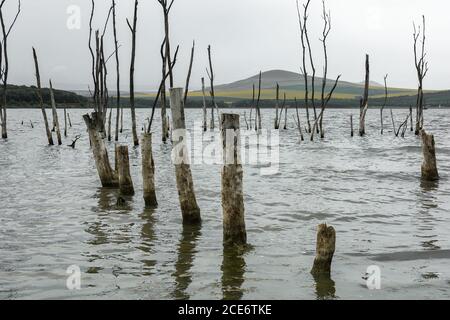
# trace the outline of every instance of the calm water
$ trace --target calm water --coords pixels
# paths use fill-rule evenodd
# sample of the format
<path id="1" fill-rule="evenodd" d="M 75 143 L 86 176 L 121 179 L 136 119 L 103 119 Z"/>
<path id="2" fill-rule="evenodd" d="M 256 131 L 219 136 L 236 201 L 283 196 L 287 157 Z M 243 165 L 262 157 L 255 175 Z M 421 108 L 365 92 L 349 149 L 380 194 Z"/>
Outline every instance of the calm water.
<path id="1" fill-rule="evenodd" d="M 9 141 L 0 141 L 0 299 L 181 299 L 313 299 L 320 298 L 355 299 L 450 298 L 450 138 L 449 113 L 443 110 L 426 110 L 426 128 L 435 135 L 441 181 L 437 184 L 425 185 L 420 182 L 421 149 L 419 140 L 408 130 L 405 139 L 393 137 L 387 110 L 385 123 L 389 128 L 383 137 L 379 133 L 379 110 L 370 110 L 368 114 L 368 136 L 363 138 L 349 136 L 349 114 L 357 115 L 357 110 L 328 110 L 325 116 L 326 140 L 300 143 L 290 115 L 289 131 L 280 130 L 279 174 L 267 176 L 260 175 L 260 166 L 247 164 L 244 168 L 245 205 L 248 239 L 253 249 L 242 252 L 222 248 L 220 165 L 192 165 L 196 193 L 203 219 L 201 228 L 183 228 L 175 183 L 174 169 L 170 161 L 171 145 L 161 145 L 159 123 L 155 126 L 154 147 L 158 209 L 145 211 L 143 204 L 139 149 L 129 148 L 136 195 L 125 207 L 116 207 L 116 191 L 101 189 L 81 115 L 87 111 L 73 109 L 70 114 L 73 124 L 64 145 L 70 144 L 75 134 L 83 135 L 75 148 L 47 146 L 40 110 L 10 110 L 9 115 Z M 315 280 L 309 273 L 314 257 L 316 226 L 324 222 L 333 225 L 338 233 L 331 280 Z M 368 290 L 362 278 L 370 264 L 381 268 L 381 290 Z M 81 269 L 81 290 L 70 291 L 66 287 L 66 268 L 77 264 Z M 201 117 L 201 110 L 187 110 L 188 127 L 193 128 L 193 121 Z M 272 126 L 273 111 L 263 110 L 265 128 Z M 131 143 L 131 132 L 127 129 L 121 137 L 122 142 Z M 406 118 L 406 111 L 394 110 L 398 120 Z M 148 111 L 139 110 L 139 124 L 148 116 Z M 29 126 L 29 119 L 35 122 L 34 130 Z"/>

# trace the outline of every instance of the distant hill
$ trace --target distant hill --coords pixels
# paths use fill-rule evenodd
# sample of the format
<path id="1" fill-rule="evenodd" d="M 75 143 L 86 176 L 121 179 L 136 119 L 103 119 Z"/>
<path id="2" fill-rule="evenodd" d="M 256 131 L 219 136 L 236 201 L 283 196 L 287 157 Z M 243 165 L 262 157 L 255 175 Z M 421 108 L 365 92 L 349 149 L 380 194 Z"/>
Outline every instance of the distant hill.
<path id="1" fill-rule="evenodd" d="M 25 86 L 8 85 L 7 90 L 7 104 L 8 108 L 21 107 L 35 107 L 39 106 L 39 101 L 36 90 L 38 89 L 34 86 L 29 87 Z M 71 107 L 85 107 L 88 101 L 87 98 L 72 92 L 63 90 L 54 89 L 55 100 L 57 105 L 62 105 L 60 104 L 68 105 Z M 43 88 L 42 91 L 43 100 L 46 105 L 51 105 L 50 94 L 50 90 L 47 88 Z"/>
<path id="2" fill-rule="evenodd" d="M 280 86 L 280 98 L 282 99 L 285 92 L 287 99 L 303 99 L 305 94 L 305 87 L 303 75 L 293 72 L 281 70 L 270 70 L 262 73 L 262 88 L 261 99 L 275 99 L 275 89 L 277 82 Z M 230 99 L 230 101 L 252 98 L 252 87 L 254 84 L 257 89 L 259 73 L 254 76 L 227 84 L 219 85 L 215 87 L 215 93 L 218 98 Z M 352 83 L 341 79 L 336 89 L 333 99 L 355 99 L 359 100 L 364 90 L 364 83 Z M 384 97 L 384 86 L 376 82 L 371 82 L 369 94 L 373 98 L 377 98 Z M 416 90 L 411 89 L 393 88 L 389 88 L 389 97 L 412 95 L 416 94 Z M 322 78 L 316 76 L 315 85 L 316 99 L 320 97 L 322 82 Z M 326 92 L 330 91 L 335 80 L 327 79 L 326 84 Z M 193 96 L 201 96 L 201 92 L 198 91 L 191 94 Z M 309 75 L 309 86 L 311 86 L 312 79 Z M 311 87 L 308 88 L 311 95 Z"/>

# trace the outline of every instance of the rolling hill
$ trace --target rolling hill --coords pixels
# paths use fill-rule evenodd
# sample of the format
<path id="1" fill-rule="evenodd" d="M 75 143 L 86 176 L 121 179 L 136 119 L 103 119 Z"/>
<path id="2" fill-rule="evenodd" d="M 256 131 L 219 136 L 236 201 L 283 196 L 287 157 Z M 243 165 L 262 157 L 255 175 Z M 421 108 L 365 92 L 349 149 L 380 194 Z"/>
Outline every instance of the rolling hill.
<path id="1" fill-rule="evenodd" d="M 262 73 L 262 86 L 261 99 L 275 99 L 275 91 L 276 83 L 280 84 L 280 99 L 286 93 L 287 99 L 303 99 L 305 92 L 305 86 L 302 74 L 281 70 L 273 70 Z M 252 77 L 227 84 L 219 85 L 215 87 L 215 92 L 217 97 L 231 100 L 252 99 L 252 85 L 258 86 L 258 80 L 259 74 Z M 340 81 L 335 91 L 334 99 L 359 99 L 363 92 L 364 88 L 364 83 L 354 83 L 346 81 Z M 379 98 L 384 97 L 384 86 L 372 81 L 369 92 L 370 98 Z M 407 96 L 416 94 L 416 90 L 411 89 L 393 88 L 389 88 L 389 97 Z M 322 78 L 316 76 L 315 83 L 316 99 L 320 97 Z M 330 90 L 334 83 L 334 80 L 327 79 L 326 84 L 326 93 Z M 195 91 L 190 96 L 201 96 L 201 91 Z M 309 76 L 309 86 L 313 80 Z"/>

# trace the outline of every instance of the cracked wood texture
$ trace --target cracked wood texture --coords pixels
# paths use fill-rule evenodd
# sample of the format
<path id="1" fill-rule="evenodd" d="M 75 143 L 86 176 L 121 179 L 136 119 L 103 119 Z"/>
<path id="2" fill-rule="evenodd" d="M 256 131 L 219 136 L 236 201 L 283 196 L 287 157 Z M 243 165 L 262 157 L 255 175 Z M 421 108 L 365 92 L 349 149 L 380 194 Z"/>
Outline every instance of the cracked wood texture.
<path id="1" fill-rule="evenodd" d="M 316 255 L 311 273 L 314 275 L 323 274 L 329 275 L 331 272 L 331 265 L 335 249 L 336 236 L 335 229 L 331 226 L 327 226 L 326 224 L 322 224 L 318 226 L 316 249 Z"/>
<path id="2" fill-rule="evenodd" d="M 143 185 L 145 206 L 148 208 L 152 208 L 158 205 L 156 196 L 155 187 L 154 175 L 155 169 L 154 161 L 152 151 L 152 133 L 147 133 L 142 135 L 141 145 L 142 159 L 142 167 Z"/>
<path id="3" fill-rule="evenodd" d="M 117 161 L 119 181 L 119 186 L 120 194 L 126 196 L 133 196 L 135 192 L 134 193 L 134 188 L 130 172 L 129 154 L 128 150 L 128 146 L 124 145 L 119 145 L 121 146 L 117 146 L 116 153 L 117 157 Z"/>
<path id="4" fill-rule="evenodd" d="M 233 244 L 242 245 L 247 243 L 247 237 L 245 223 L 245 214 L 243 194 L 243 172 L 240 151 L 240 134 L 239 115 L 235 114 L 222 114 L 221 118 L 223 157 L 224 164 L 222 170 L 222 198 L 223 220 L 223 238 L 224 244 Z"/>
<path id="5" fill-rule="evenodd" d="M 103 187 L 118 187 L 118 178 L 116 173 L 111 167 L 109 160 L 107 149 L 103 139 L 99 131 L 97 130 L 98 126 L 97 122 L 103 120 L 99 116 L 97 112 L 91 113 L 91 116 L 87 114 L 83 116 L 87 128 L 96 165 L 99 176 Z"/>
<path id="6" fill-rule="evenodd" d="M 423 180 L 430 181 L 435 181 L 439 179 L 439 176 L 437 167 L 435 147 L 435 142 L 433 134 L 426 134 L 425 130 L 421 130 L 422 145 L 422 149 L 424 158 L 421 169 L 421 175 Z"/>
<path id="7" fill-rule="evenodd" d="M 172 115 L 172 127 L 173 131 L 177 131 L 178 138 L 173 140 L 173 150 L 182 150 L 183 154 L 181 157 L 177 153 L 177 159 L 175 159 L 175 165 L 176 181 L 182 215 L 184 224 L 195 224 L 201 222 L 200 210 L 197 203 L 195 194 L 193 181 L 189 161 L 187 160 L 186 147 L 186 133 L 183 97 L 183 88 L 170 88 L 170 104 Z M 176 161 L 180 159 L 183 161 Z"/>

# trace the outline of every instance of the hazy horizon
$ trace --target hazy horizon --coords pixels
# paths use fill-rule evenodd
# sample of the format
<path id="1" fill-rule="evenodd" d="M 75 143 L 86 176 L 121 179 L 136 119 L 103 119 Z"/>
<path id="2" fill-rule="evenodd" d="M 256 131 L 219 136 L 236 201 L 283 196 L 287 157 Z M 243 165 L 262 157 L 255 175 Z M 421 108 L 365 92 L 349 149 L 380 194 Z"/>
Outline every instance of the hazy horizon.
<path id="1" fill-rule="evenodd" d="M 175 0 L 171 14 L 171 43 L 173 48 L 180 44 L 179 60 L 175 68 L 175 86 L 184 86 L 192 42 L 196 40 L 196 52 L 190 87 L 194 90 L 200 88 L 200 77 L 207 77 L 205 69 L 207 65 L 207 46 L 211 43 L 216 84 L 220 85 L 251 77 L 259 72 L 277 69 L 300 73 L 301 62 L 300 39 L 295 0 L 270 1 L 266 0 L 195 0 L 185 1 Z M 328 40 L 329 60 L 329 79 L 342 73 L 342 80 L 360 83 L 364 76 L 364 54 L 369 53 L 371 60 L 371 80 L 383 84 L 383 75 L 389 74 L 388 83 L 389 87 L 414 88 L 418 85 L 414 66 L 412 32 L 412 22 L 420 23 L 422 13 L 427 17 L 427 57 L 431 68 L 425 80 L 425 89 L 441 90 L 450 88 L 449 76 L 445 69 L 450 49 L 444 40 L 450 30 L 450 23 L 446 23 L 445 14 L 450 4 L 443 0 L 423 1 L 387 1 L 327 0 L 326 4 L 332 15 L 332 29 Z M 87 90 L 91 82 L 90 57 L 87 45 L 89 30 L 88 26 L 91 2 L 87 0 L 22 0 L 22 13 L 9 39 L 10 71 L 9 84 L 33 85 L 35 81 L 31 46 L 35 47 L 38 53 L 43 86 L 52 78 L 55 87 L 70 90 Z M 154 91 L 161 79 L 161 61 L 159 50 L 163 35 L 162 9 L 156 0 L 139 1 L 137 40 L 136 73 L 136 91 Z M 117 1 L 121 70 L 121 90 L 128 91 L 131 34 L 126 24 L 126 17 L 132 19 L 134 0 Z M 313 45 L 318 76 L 322 76 L 322 65 L 323 55 L 319 38 L 322 28 L 321 1 L 312 0 L 309 18 L 309 31 Z M 67 29 L 68 8 L 73 5 L 81 7 L 81 29 Z M 102 28 L 111 2 L 97 0 L 94 28 Z M 17 1 L 7 0 L 5 7 L 5 18 L 9 21 L 15 13 Z M 115 88 L 115 62 L 112 58 L 109 67 L 109 85 L 112 92 Z M 110 25 L 107 31 L 107 55 L 113 51 L 112 30 Z"/>

